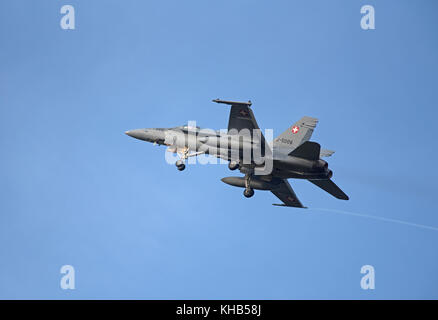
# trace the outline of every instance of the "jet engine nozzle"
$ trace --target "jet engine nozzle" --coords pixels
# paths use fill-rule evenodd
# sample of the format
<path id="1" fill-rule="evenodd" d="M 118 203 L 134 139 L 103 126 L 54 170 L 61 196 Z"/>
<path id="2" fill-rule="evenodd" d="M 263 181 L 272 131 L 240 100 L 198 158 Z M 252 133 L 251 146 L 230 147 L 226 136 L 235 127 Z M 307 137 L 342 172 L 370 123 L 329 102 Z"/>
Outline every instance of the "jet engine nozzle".
<path id="1" fill-rule="evenodd" d="M 329 180 L 333 175 L 333 171 L 332 170 L 328 170 L 327 176 Z"/>

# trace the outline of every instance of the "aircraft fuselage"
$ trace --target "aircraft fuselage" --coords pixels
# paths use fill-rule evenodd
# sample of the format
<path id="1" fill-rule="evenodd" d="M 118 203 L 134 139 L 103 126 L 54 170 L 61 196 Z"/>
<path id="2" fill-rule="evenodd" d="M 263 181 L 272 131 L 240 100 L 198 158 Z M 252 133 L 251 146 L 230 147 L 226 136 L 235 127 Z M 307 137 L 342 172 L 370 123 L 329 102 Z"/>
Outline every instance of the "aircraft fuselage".
<path id="1" fill-rule="evenodd" d="M 178 148 L 187 148 L 194 152 L 200 152 L 231 161 L 235 160 L 246 161 L 250 164 L 257 156 L 263 157 L 264 161 L 272 161 L 273 167 L 271 175 L 283 178 L 310 179 L 329 179 L 332 175 L 332 171 L 328 169 L 328 165 L 326 161 L 320 159 L 316 160 L 310 160 L 288 155 L 279 148 L 274 148 L 272 152 L 267 152 L 263 142 L 252 139 L 246 139 L 242 136 L 232 135 L 218 131 L 186 130 L 178 128 L 157 128 L 137 129 L 125 132 L 126 134 L 135 138 L 160 145 L 172 146 Z M 259 166 L 263 166 L 262 162 Z"/>

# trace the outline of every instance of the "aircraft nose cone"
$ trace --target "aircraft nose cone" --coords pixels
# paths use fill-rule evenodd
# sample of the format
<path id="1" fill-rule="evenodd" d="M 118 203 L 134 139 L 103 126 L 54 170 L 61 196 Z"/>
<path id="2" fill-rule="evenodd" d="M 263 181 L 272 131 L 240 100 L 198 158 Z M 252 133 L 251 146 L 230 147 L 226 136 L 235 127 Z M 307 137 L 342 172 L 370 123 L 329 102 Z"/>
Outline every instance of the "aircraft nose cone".
<path id="1" fill-rule="evenodd" d="M 147 137 L 144 136 L 146 135 L 144 130 L 140 129 L 135 129 L 133 130 L 125 131 L 125 134 L 132 137 L 138 139 L 143 140 Z"/>
<path id="2" fill-rule="evenodd" d="M 125 134 L 129 136 L 134 137 L 134 130 L 127 130 L 129 131 L 125 131 Z"/>

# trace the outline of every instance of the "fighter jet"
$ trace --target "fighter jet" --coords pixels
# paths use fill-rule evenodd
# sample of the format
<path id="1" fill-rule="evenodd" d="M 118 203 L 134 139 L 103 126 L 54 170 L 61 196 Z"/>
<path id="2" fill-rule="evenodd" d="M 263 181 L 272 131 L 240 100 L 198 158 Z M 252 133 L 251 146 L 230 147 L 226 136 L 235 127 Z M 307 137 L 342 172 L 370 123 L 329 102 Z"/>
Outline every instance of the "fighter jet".
<path id="1" fill-rule="evenodd" d="M 279 206 L 305 208 L 296 195 L 287 179 L 305 179 L 337 198 L 348 201 L 348 197 L 331 179 L 333 172 L 328 167 L 328 163 L 320 158 L 331 156 L 335 151 L 322 149 L 318 143 L 309 141 L 319 119 L 306 116 L 302 118 L 277 137 L 270 144 L 266 141 L 257 123 L 251 108 L 251 101 L 245 102 L 228 101 L 216 99 L 212 102 L 231 106 L 228 125 L 228 130 L 222 131 L 207 130 L 186 125 L 170 128 L 154 128 L 130 130 L 125 132 L 129 136 L 155 144 L 168 146 L 168 151 L 178 154 L 180 159 L 175 162 L 177 169 L 181 171 L 185 169 L 185 161 L 190 157 L 205 154 L 228 161 L 229 170 L 239 170 L 244 176 L 225 177 L 221 180 L 228 185 L 244 188 L 244 196 L 250 199 L 254 194 L 254 190 L 268 190 L 281 200 L 282 204 L 273 204 Z"/>

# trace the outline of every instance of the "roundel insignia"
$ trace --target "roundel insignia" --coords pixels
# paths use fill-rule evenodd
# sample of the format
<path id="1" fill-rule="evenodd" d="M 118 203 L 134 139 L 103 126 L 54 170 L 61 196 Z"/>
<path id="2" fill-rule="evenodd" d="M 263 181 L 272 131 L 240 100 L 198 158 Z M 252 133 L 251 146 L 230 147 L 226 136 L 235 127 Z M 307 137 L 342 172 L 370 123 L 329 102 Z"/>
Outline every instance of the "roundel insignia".
<path id="1" fill-rule="evenodd" d="M 240 115 L 245 117 L 248 116 L 248 112 L 245 110 L 243 109 L 239 111 Z"/>
<path id="2" fill-rule="evenodd" d="M 299 132 L 299 127 L 297 126 L 293 126 L 291 130 L 293 134 L 295 134 Z"/>

